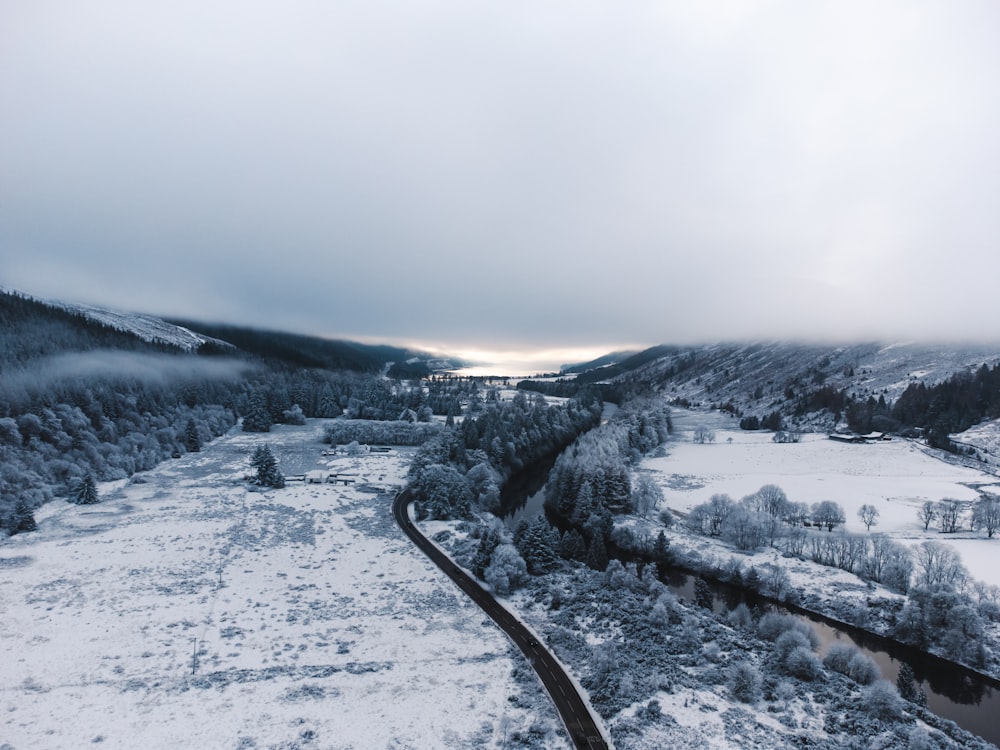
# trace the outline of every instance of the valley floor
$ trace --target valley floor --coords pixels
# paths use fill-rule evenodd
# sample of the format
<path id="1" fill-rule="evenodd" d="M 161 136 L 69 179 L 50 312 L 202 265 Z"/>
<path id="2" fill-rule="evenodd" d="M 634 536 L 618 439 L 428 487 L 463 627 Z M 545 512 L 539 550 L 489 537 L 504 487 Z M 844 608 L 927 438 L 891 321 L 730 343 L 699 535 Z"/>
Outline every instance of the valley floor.
<path id="1" fill-rule="evenodd" d="M 4 748 L 133 747 L 268 748 L 460 748 L 498 746 L 516 739 L 521 747 L 568 747 L 553 708 L 504 635 L 412 546 L 393 523 L 389 508 L 394 491 L 403 484 L 410 455 L 397 452 L 350 457 L 321 458 L 321 422 L 311 420 L 307 427 L 281 427 L 264 436 L 233 432 L 199 452 L 162 465 L 135 482 L 101 486 L 103 502 L 91 507 L 54 502 L 37 511 L 39 530 L 0 543 L 0 743 Z M 288 474 L 331 465 L 358 475 L 353 486 L 292 482 L 284 489 L 252 493 L 243 480 L 253 446 L 267 442 Z"/>

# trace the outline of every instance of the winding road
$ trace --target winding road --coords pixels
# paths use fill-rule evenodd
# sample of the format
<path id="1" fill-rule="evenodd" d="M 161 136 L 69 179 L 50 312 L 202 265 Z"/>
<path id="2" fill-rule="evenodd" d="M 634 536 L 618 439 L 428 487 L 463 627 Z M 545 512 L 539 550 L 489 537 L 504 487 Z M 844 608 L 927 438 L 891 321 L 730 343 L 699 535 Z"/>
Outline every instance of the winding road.
<path id="1" fill-rule="evenodd" d="M 457 586 L 477 604 L 508 636 L 522 651 L 538 675 L 560 714 L 575 747 L 579 750 L 607 750 L 607 745 L 597 722 L 573 682 L 552 654 L 537 640 L 535 636 L 470 575 L 457 565 L 419 531 L 409 518 L 408 507 L 413 498 L 409 490 L 405 489 L 397 495 L 393 503 L 392 510 L 396 522 L 413 543 L 453 580 Z"/>

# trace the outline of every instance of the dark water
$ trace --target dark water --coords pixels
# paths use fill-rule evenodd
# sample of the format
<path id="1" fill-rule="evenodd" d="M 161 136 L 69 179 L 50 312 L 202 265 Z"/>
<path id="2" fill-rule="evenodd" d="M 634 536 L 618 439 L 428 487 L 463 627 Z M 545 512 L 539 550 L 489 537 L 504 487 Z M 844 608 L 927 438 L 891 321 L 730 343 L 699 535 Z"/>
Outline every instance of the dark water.
<path id="1" fill-rule="evenodd" d="M 758 607 L 788 613 L 812 625 L 821 641 L 819 651 L 821 658 L 832 643 L 843 642 L 851 644 L 878 663 L 883 679 L 895 683 L 901 665 L 906 662 L 914 672 L 919 688 L 926 692 L 929 710 L 1000 747 L 1000 689 L 996 682 L 918 650 L 802 610 L 792 609 L 724 583 L 706 580 L 714 596 L 714 610 L 719 613 L 734 609 L 742 602 Z M 552 455 L 521 473 L 506 484 L 501 494 L 501 513 L 510 528 L 514 528 L 522 519 L 529 520 L 543 510 L 544 494 L 542 489 L 557 456 Z M 694 600 L 694 576 L 682 571 L 672 570 L 664 573 L 663 580 L 678 597 L 687 601 Z M 628 555 L 609 548 L 609 555 L 627 561 Z"/>
<path id="2" fill-rule="evenodd" d="M 789 608 L 731 586 L 710 580 L 705 580 L 714 595 L 713 608 L 716 613 L 724 613 L 733 610 L 742 602 L 749 606 L 789 614 L 810 624 L 820 639 L 819 656 L 823 656 L 834 642 L 849 643 L 877 662 L 883 678 L 895 684 L 902 663 L 909 664 L 921 689 L 926 693 L 930 710 L 994 744 L 1000 744 L 1000 689 L 988 679 L 924 652 L 802 610 Z M 694 601 L 694 575 L 672 569 L 665 574 L 664 581 L 675 595 L 687 602 Z"/>

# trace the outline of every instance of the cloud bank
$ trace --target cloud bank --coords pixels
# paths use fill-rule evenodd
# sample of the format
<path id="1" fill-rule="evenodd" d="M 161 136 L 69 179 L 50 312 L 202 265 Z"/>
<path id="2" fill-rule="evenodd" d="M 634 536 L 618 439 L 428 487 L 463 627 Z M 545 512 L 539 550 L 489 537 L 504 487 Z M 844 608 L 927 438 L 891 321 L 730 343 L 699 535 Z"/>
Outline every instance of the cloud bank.
<path id="1" fill-rule="evenodd" d="M 996 93 L 1000 7 L 995 2 L 737 2 L 628 4 L 572 3 L 350 2 L 40 2 L 0 6 L 0 282 L 36 294 L 143 311 L 337 336 L 440 341 L 453 346 L 525 349 L 752 338 L 997 338 L 993 300 L 1000 271 L 1000 99 Z"/>

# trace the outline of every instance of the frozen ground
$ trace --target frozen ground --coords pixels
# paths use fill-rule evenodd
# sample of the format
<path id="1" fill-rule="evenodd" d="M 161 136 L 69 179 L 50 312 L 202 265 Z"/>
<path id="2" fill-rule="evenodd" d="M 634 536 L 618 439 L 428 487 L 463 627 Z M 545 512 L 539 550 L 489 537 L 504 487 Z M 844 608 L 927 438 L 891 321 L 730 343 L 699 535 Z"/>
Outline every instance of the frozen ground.
<path id="1" fill-rule="evenodd" d="M 322 459 L 321 423 L 312 421 L 304 428 L 281 427 L 266 436 L 233 432 L 202 451 L 162 465 L 139 483 L 104 485 L 102 504 L 88 507 L 55 502 L 38 510 L 39 530 L 0 543 L 0 745 L 17 749 L 82 747 L 97 743 L 110 748 L 445 748 L 498 747 L 518 736 L 523 746 L 565 747 L 553 708 L 502 635 L 394 526 L 389 509 L 393 489 L 402 484 L 409 456 L 398 452 Z M 253 445 L 269 442 L 287 474 L 333 464 L 358 475 L 354 486 L 293 483 L 281 491 L 249 492 L 243 479 Z"/>
<path id="2" fill-rule="evenodd" d="M 665 505 L 682 513 L 722 492 L 737 500 L 767 484 L 775 484 L 783 489 L 791 501 L 811 503 L 831 499 L 844 507 L 847 531 L 866 531 L 856 513 L 862 504 L 873 504 L 881 513 L 872 531 L 885 533 L 899 541 L 915 544 L 925 540 L 943 541 L 955 546 L 973 577 L 1000 586 L 1000 538 L 986 540 L 985 533 L 970 531 L 966 520 L 965 530 L 955 534 L 940 534 L 933 524 L 926 533 L 916 514 L 923 502 L 952 498 L 971 503 L 979 497 L 976 487 L 1000 491 L 1000 480 L 995 476 L 939 460 L 912 441 L 898 440 L 868 444 L 843 444 L 828 439 L 825 435 L 804 434 L 800 443 L 773 444 L 771 433 L 716 429 L 715 443 L 693 444 L 689 433 L 682 430 L 668 446 L 667 456 L 643 460 L 642 469 L 653 472 L 664 491 Z"/>

